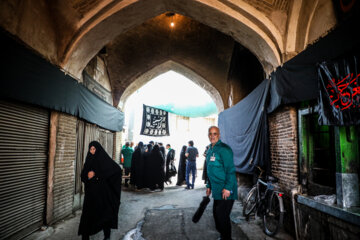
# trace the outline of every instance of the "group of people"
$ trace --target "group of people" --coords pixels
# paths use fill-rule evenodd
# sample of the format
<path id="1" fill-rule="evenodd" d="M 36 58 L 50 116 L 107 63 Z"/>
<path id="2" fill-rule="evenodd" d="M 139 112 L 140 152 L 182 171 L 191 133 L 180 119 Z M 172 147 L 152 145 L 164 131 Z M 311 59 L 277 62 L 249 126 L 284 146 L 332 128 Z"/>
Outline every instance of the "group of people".
<path id="1" fill-rule="evenodd" d="M 121 168 L 109 156 L 98 142 L 94 141 L 89 144 L 89 149 L 81 176 L 82 181 L 85 185 L 85 195 L 82 214 L 80 222 L 78 234 L 82 235 L 82 239 L 89 239 L 89 236 L 103 230 L 105 239 L 110 239 L 110 229 L 116 229 L 118 225 L 118 213 L 120 202 L 122 174 Z M 220 239 L 231 239 L 231 228 L 230 215 L 234 202 L 237 198 L 237 183 L 233 158 L 233 153 L 231 148 L 220 140 L 220 131 L 215 125 L 209 128 L 208 136 L 211 143 L 206 152 L 206 170 L 207 176 L 206 195 L 214 198 L 213 213 L 216 228 L 220 235 Z M 165 149 L 162 149 L 162 144 L 156 144 L 150 143 L 146 146 L 140 141 L 132 154 L 130 167 L 131 175 L 130 181 L 138 188 L 148 187 L 152 189 L 158 188 L 163 190 L 164 184 L 171 178 L 169 164 L 175 157 L 175 152 L 168 143 L 168 151 L 165 162 Z M 187 189 L 193 188 L 196 174 L 196 159 L 198 156 L 198 150 L 193 146 L 193 142 L 189 140 L 189 146 L 182 148 L 179 166 L 186 161 L 185 170 L 185 176 Z M 192 182 L 189 181 L 189 173 L 191 172 L 193 176 Z M 183 179 L 178 179 L 178 183 L 182 183 Z"/>
<path id="2" fill-rule="evenodd" d="M 162 191 L 164 188 L 164 183 L 166 184 L 171 183 L 171 177 L 176 176 L 176 171 L 171 167 L 174 165 L 175 157 L 175 150 L 171 148 L 170 144 L 166 145 L 167 153 L 166 155 L 165 148 L 162 143 L 155 143 L 151 140 L 149 144 L 145 145 L 141 142 L 139 142 L 131 156 L 131 166 L 127 172 L 126 170 L 128 166 L 125 162 L 125 154 L 123 154 L 124 158 L 125 174 L 130 173 L 130 184 L 134 186 L 137 189 L 142 189 L 147 188 L 153 191 L 158 189 Z M 125 182 L 125 186 L 128 186 L 127 182 Z"/>

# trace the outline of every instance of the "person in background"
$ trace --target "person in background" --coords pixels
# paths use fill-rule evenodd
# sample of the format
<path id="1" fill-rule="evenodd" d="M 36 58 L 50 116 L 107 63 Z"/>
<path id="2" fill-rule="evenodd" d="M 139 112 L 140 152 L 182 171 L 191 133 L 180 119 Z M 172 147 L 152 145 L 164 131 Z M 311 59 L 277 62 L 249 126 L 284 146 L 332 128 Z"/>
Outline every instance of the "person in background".
<path id="1" fill-rule="evenodd" d="M 133 154 L 132 155 L 131 173 L 130 178 L 130 184 L 134 186 L 135 186 L 136 189 L 142 189 L 144 186 L 143 176 L 144 174 L 144 146 L 143 142 L 139 142 Z"/>
<path id="2" fill-rule="evenodd" d="M 180 155 L 179 163 L 178 168 L 178 177 L 176 185 L 179 186 L 183 185 L 185 183 L 186 167 L 186 161 L 187 157 L 185 155 L 187 148 L 188 147 L 184 145 L 182 148 Z"/>
<path id="3" fill-rule="evenodd" d="M 163 143 L 160 142 L 158 143 L 160 151 L 163 155 L 164 159 L 165 159 L 166 156 L 165 151 L 165 146 L 164 148 Z"/>
<path id="4" fill-rule="evenodd" d="M 125 172 L 125 176 L 127 176 L 127 178 L 125 180 L 125 187 L 129 187 L 128 183 L 131 172 L 131 163 L 132 157 L 134 150 L 130 147 L 130 143 L 126 141 L 125 146 L 121 151 L 121 156 L 122 156 L 124 160 L 123 164 Z"/>
<path id="5" fill-rule="evenodd" d="M 94 141 L 89 144 L 89 150 L 87 154 L 84 166 L 81 173 L 81 179 L 85 186 L 85 193 L 82 213 L 78 231 L 78 235 L 82 235 L 82 240 L 88 240 L 89 236 L 103 230 L 105 239 L 110 239 L 111 229 L 118 229 L 118 214 L 120 203 L 121 191 L 122 171 L 119 165 L 114 161 L 110 157 L 101 146 L 99 142 Z"/>
<path id="6" fill-rule="evenodd" d="M 219 128 L 215 126 L 211 126 L 208 131 L 208 136 L 211 143 L 207 152 L 206 159 L 208 180 L 206 194 L 209 197 L 211 193 L 214 200 L 213 209 L 213 215 L 215 222 L 216 229 L 221 235 L 220 239 L 227 240 L 231 240 L 231 226 L 230 215 L 234 202 L 237 198 L 237 183 L 234 163 L 233 162 L 233 150 L 226 144 L 221 142 L 220 137 L 220 132 Z"/>
<path id="7" fill-rule="evenodd" d="M 144 155 L 144 167 L 143 178 L 144 188 L 152 188 L 151 183 L 152 182 L 148 179 L 151 177 L 151 171 L 153 163 L 151 158 L 151 154 L 153 147 L 153 145 L 149 143 L 146 147 L 145 150 L 143 157 Z"/>
<path id="8" fill-rule="evenodd" d="M 169 171 L 170 165 L 175 159 L 175 150 L 171 148 L 171 145 L 167 143 L 166 148 L 168 151 L 166 158 L 166 167 L 165 165 L 166 170 L 165 179 L 165 183 L 169 182 L 171 185 L 171 178 L 172 176 Z"/>
<path id="9" fill-rule="evenodd" d="M 194 185 L 196 176 L 196 170 L 197 172 L 196 165 L 196 158 L 199 156 L 197 148 L 194 147 L 194 143 L 191 139 L 188 143 L 189 145 L 186 151 L 185 156 L 187 157 L 186 170 L 186 182 L 187 186 L 186 189 L 194 189 Z M 190 185 L 189 177 L 191 171 L 192 177 L 192 182 Z"/>
<path id="10" fill-rule="evenodd" d="M 156 189 L 160 189 L 162 191 L 164 188 L 164 184 L 165 176 L 164 167 L 165 161 L 163 156 L 157 144 L 155 144 L 150 154 L 150 157 L 151 163 L 148 164 L 146 175 L 146 181 L 150 190 L 153 191 Z"/>
<path id="11" fill-rule="evenodd" d="M 205 156 L 204 166 L 203 164 L 203 169 L 202 180 L 204 180 L 204 184 L 207 184 L 208 180 L 207 173 L 206 156 L 206 154 L 209 148 L 209 146 L 206 146 L 206 148 L 203 154 L 204 158 Z"/>

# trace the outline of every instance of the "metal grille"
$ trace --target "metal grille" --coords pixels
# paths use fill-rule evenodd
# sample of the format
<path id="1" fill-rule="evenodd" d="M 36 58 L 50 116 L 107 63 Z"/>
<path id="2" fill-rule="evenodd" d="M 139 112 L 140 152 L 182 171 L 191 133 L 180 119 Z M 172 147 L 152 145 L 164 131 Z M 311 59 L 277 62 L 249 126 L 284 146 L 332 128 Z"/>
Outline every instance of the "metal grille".
<path id="1" fill-rule="evenodd" d="M 45 110 L 23 105 L 0 101 L 0 239 L 16 238 L 20 238 L 41 226 L 44 218 L 46 193 L 48 136 L 49 120 L 49 112 Z"/>

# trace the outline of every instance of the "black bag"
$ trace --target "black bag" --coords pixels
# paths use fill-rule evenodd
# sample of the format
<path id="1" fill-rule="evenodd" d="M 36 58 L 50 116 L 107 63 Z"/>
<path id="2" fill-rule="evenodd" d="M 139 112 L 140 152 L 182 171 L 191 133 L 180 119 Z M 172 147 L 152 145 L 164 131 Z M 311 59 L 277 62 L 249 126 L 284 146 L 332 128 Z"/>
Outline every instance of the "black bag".
<path id="1" fill-rule="evenodd" d="M 199 206 L 197 210 L 193 216 L 192 220 L 195 224 L 196 223 L 199 221 L 205 210 L 210 201 L 210 198 L 208 196 L 204 196 L 202 201 Z"/>

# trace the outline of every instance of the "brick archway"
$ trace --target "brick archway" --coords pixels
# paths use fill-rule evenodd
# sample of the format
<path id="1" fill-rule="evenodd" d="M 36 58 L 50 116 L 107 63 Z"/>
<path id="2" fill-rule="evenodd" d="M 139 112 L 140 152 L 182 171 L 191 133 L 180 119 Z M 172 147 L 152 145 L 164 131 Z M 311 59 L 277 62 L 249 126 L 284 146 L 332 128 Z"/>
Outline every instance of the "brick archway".
<path id="1" fill-rule="evenodd" d="M 159 0 L 148 0 L 146 1 L 117 1 L 105 7 L 81 26 L 63 50 L 61 62 L 61 66 L 67 71 L 78 77 L 81 76 L 82 71 L 91 58 L 95 56 L 103 46 L 107 44 L 117 36 L 136 26 L 140 25 L 146 20 L 157 16 L 165 12 L 170 11 L 184 15 L 220 31 L 230 36 L 247 48 L 257 57 L 267 73 L 282 63 L 281 56 L 283 49 L 283 38 L 275 26 L 266 18 L 264 14 L 244 2 L 238 5 L 229 4 L 225 1 L 193 0 L 184 1 L 170 0 L 165 1 Z"/>

